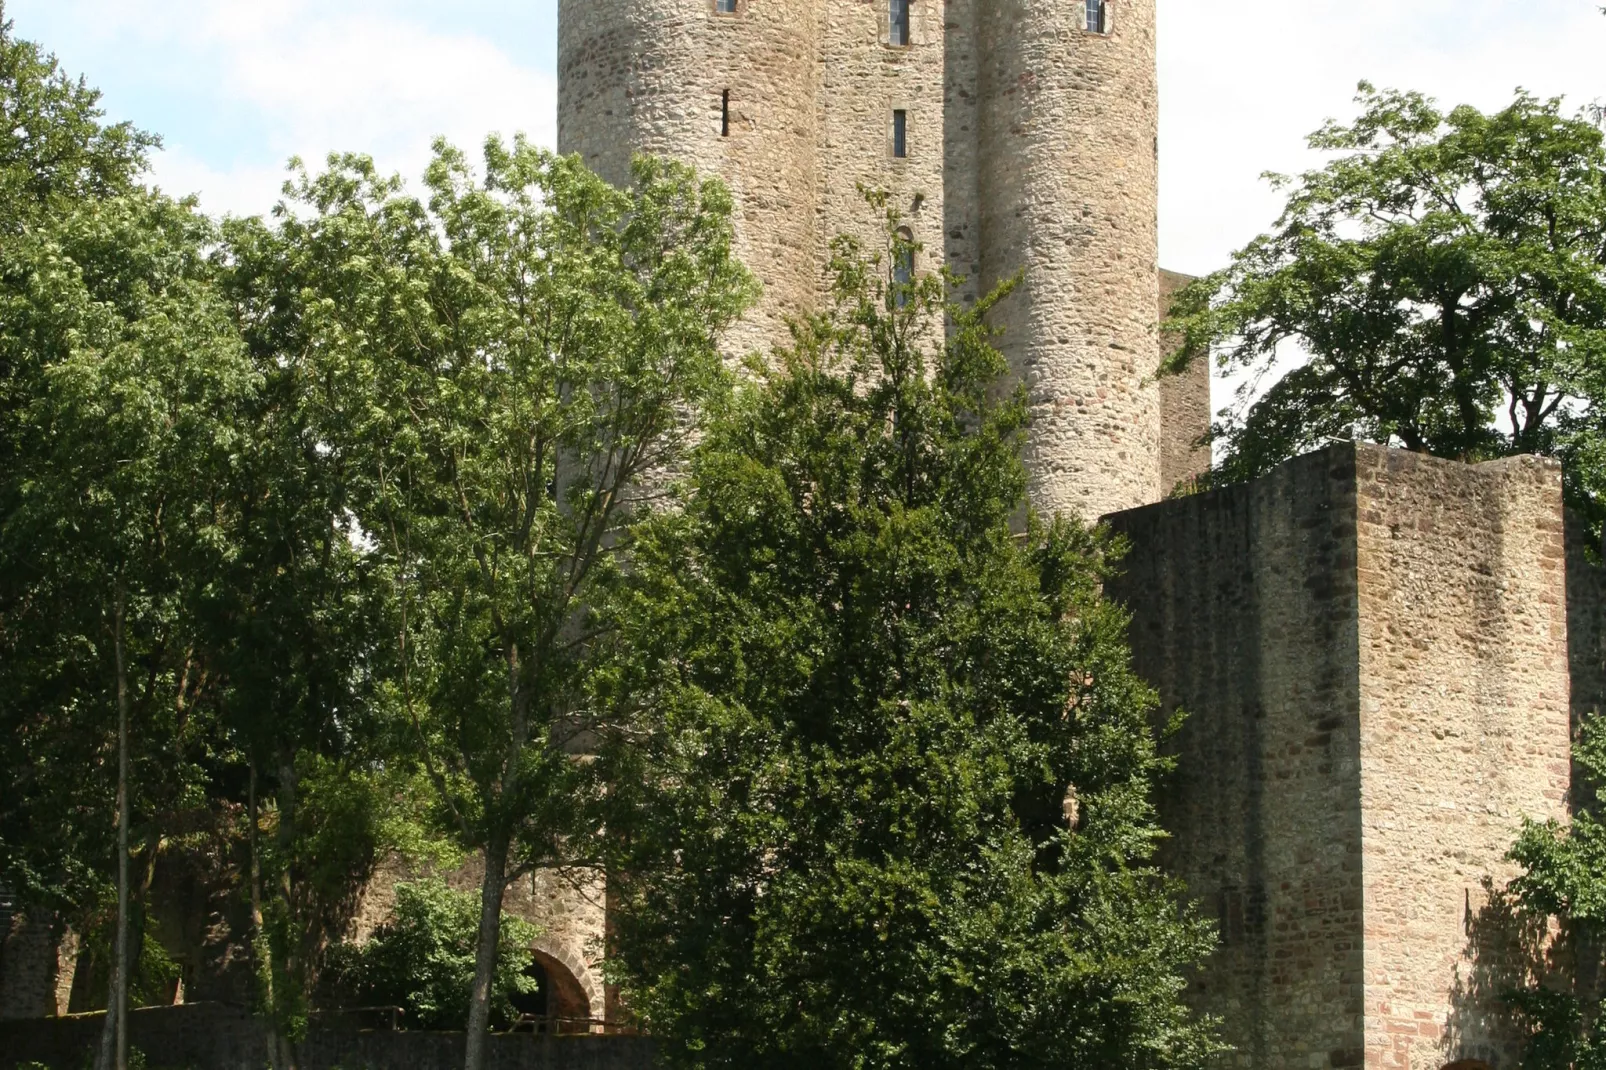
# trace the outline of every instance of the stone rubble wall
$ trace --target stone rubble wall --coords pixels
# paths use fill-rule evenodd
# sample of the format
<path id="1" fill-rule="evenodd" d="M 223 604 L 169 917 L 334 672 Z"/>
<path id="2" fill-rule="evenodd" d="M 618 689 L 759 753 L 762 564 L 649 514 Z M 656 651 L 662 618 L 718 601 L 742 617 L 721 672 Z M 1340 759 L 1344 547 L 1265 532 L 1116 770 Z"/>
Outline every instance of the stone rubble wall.
<path id="1" fill-rule="evenodd" d="M 1536 950 L 1513 942 L 1516 922 L 1498 903 L 1489 903 L 1484 882 L 1500 886 L 1517 873 L 1504 859 L 1524 818 L 1563 820 L 1570 778 L 1566 561 L 1560 465 L 1524 456 L 1474 466 L 1373 448 L 1358 451 L 1359 518 L 1361 797 L 1366 921 L 1365 1010 L 1368 1070 L 1435 1070 L 1453 1059 L 1480 1059 L 1496 1067 L 1516 1067 L 1522 1049 L 1501 994 L 1523 983 Z"/>
<path id="2" fill-rule="evenodd" d="M 980 160 L 982 288 L 1024 270 L 1024 284 L 997 312 L 1001 346 L 1028 392 L 1034 421 L 1026 456 L 1034 501 L 1040 509 L 1093 518 L 1153 502 L 1161 497 L 1158 367 L 1158 105 L 1155 1 L 1125 0 L 1111 4 L 1113 26 L 1107 36 L 1084 30 L 1084 4 L 995 0 L 980 21 Z"/>
<path id="3" fill-rule="evenodd" d="M 76 934 L 62 926 L 54 915 L 40 910 L 22 910 L 11 916 L 9 931 L 0 935 L 0 1021 L 57 1016 L 67 1012 L 75 975 L 78 940 Z"/>
<path id="4" fill-rule="evenodd" d="M 1189 717 L 1169 748 L 1181 762 L 1159 797 L 1160 819 L 1172 837 L 1162 847 L 1161 864 L 1186 881 L 1189 895 L 1220 927 L 1221 946 L 1189 988 L 1197 1009 L 1222 1017 L 1226 1039 L 1237 1048 L 1226 1065 L 1245 1067 L 1360 1067 L 1363 1047 L 1362 831 L 1355 553 L 1355 453 L 1336 447 L 1292 462 L 1261 480 L 1109 517 L 1112 528 L 1132 541 L 1124 575 L 1109 586 L 1110 595 L 1130 608 L 1134 667 L 1160 691 L 1166 718 L 1180 707 Z"/>
<path id="5" fill-rule="evenodd" d="M 1182 708 L 1190 719 L 1172 744 L 1181 766 L 1160 797 L 1161 819 L 1172 836 L 1161 858 L 1220 925 L 1224 944 L 1190 989 L 1199 1008 L 1222 1015 L 1236 1066 L 1436 1070 L 1461 1058 L 1514 1069 L 1518 1048 L 1499 994 L 1545 964 L 1545 935 L 1524 931 L 1491 890 L 1513 875 L 1505 857 L 1524 818 L 1563 819 L 1569 780 L 1568 582 L 1559 468 L 1529 457 L 1471 466 L 1366 445 L 1340 444 L 1288 463 L 1260 480 L 1109 517 L 1112 528 L 1132 541 L 1126 572 L 1109 590 L 1131 610 L 1135 666 L 1159 689 L 1167 712 Z"/>

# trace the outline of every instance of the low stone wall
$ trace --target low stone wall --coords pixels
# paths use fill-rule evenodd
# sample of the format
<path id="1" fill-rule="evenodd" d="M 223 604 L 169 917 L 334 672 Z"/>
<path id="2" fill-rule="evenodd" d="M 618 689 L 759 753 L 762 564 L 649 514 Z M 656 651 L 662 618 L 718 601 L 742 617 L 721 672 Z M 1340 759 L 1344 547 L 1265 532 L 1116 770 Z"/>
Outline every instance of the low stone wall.
<path id="1" fill-rule="evenodd" d="M 144 1054 L 148 1070 L 263 1070 L 267 1065 L 267 1042 L 261 1024 L 243 1009 L 213 1003 L 132 1011 L 129 1022 L 129 1044 Z M 462 1064 L 462 1034 L 314 1028 L 298 1050 L 300 1070 L 452 1070 Z M 646 1038 L 615 1036 L 548 1037 L 522 1034 L 491 1037 L 486 1070 L 657 1070 L 655 1043 Z M 36 1063 L 53 1070 L 81 1070 L 90 1065 L 104 1017 L 99 1014 L 0 1023 L 0 1070 L 16 1070 Z"/>

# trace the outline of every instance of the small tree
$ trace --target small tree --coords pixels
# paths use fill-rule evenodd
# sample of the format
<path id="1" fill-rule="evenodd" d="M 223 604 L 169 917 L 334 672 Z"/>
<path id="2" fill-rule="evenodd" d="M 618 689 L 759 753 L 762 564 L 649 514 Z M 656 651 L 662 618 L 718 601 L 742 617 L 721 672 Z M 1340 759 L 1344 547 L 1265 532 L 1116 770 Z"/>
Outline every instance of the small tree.
<path id="1" fill-rule="evenodd" d="M 1212 431 L 1228 449 L 1218 479 L 1248 479 L 1333 437 L 1361 437 L 1435 455 L 1476 460 L 1517 453 L 1559 454 L 1569 459 L 1568 487 L 1573 504 L 1593 509 L 1606 477 L 1602 456 L 1606 355 L 1606 158 L 1602 131 L 1586 119 L 1563 116 L 1560 100 L 1540 101 L 1525 94 L 1494 115 L 1463 106 L 1446 112 L 1421 94 L 1377 91 L 1362 84 L 1360 116 L 1350 125 L 1330 123 L 1310 137 L 1311 148 L 1338 155 L 1325 166 L 1298 177 L 1271 176 L 1290 195 L 1276 227 L 1235 254 L 1231 266 L 1196 283 L 1182 295 L 1177 319 L 1183 340 L 1173 367 L 1214 346 L 1222 365 L 1255 372 L 1245 396 L 1277 372 L 1291 342 L 1310 359 L 1279 376 L 1252 405 L 1241 405 Z"/>
<path id="2" fill-rule="evenodd" d="M 1524 871 L 1507 888 L 1515 904 L 1547 931 L 1553 918 L 1570 953 L 1560 957 L 1570 968 L 1554 979 L 1535 979 L 1526 989 L 1508 994 L 1510 1002 L 1526 1026 L 1529 1037 L 1523 1065 L 1530 1070 L 1601 1070 L 1606 1067 L 1606 1019 L 1602 1018 L 1604 992 L 1585 978 L 1601 978 L 1606 946 L 1606 802 L 1606 720 L 1597 714 L 1585 720 L 1575 752 L 1574 812 L 1569 824 L 1527 822 L 1510 856 Z M 1571 982 L 1558 988 L 1556 980 Z"/>
<path id="3" fill-rule="evenodd" d="M 609 753 L 618 978 L 672 1065 L 684 1067 L 1175 1067 L 1200 1065 L 1214 1049 L 1210 1027 L 1181 1006 L 1182 971 L 1209 951 L 1212 938 L 1150 862 L 1158 831 L 1148 797 L 1163 764 L 1148 720 L 1156 699 L 1129 669 L 1122 614 L 1098 594 L 1116 555 L 1100 537 L 1068 519 L 1045 520 L 1025 510 L 1023 395 L 999 392 L 1005 364 L 982 321 L 999 293 L 969 312 L 953 306 L 950 344 L 931 351 L 943 330 L 943 280 L 898 281 L 896 266 L 912 252 L 889 213 L 888 247 L 872 255 L 845 238 L 835 244 L 836 311 L 801 325 L 795 347 L 755 374 L 694 455 L 686 510 L 659 517 L 640 538 L 630 582 L 611 606 L 620 660 L 607 691 L 629 714 Z"/>
<path id="4" fill-rule="evenodd" d="M 301 248 L 312 298 L 304 312 L 330 400 L 326 442 L 362 472 L 353 510 L 396 593 L 395 684 L 448 825 L 485 859 L 477 964 L 468 1021 L 466 1067 L 479 1070 L 491 1013 L 503 895 L 509 882 L 536 869 L 595 863 L 597 825 L 593 768 L 579 759 L 592 738 L 581 700 L 596 625 L 588 608 L 617 570 L 630 527 L 654 494 L 654 476 L 674 465 L 704 403 L 727 385 L 717 340 L 751 299 L 753 283 L 731 256 L 731 202 L 724 188 L 677 166 L 640 160 L 631 191 L 611 189 L 575 159 L 491 140 L 478 180 L 461 154 L 441 144 L 428 175 L 428 206 L 376 175 L 369 161 L 347 157 L 298 189 L 307 220 L 286 219 L 286 238 Z"/>
<path id="5" fill-rule="evenodd" d="M 331 956 L 330 985 L 348 1007 L 400 1006 L 410 1027 L 429 1030 L 464 1029 L 476 970 L 480 899 L 475 895 L 455 891 L 439 879 L 397 884 L 395 915 L 379 927 L 365 945 L 340 945 Z M 534 925 L 506 914 L 502 919 L 492 1019 L 502 1025 L 517 1019 L 513 997 L 534 993 L 537 982 L 527 974 L 533 945 L 540 934 Z"/>

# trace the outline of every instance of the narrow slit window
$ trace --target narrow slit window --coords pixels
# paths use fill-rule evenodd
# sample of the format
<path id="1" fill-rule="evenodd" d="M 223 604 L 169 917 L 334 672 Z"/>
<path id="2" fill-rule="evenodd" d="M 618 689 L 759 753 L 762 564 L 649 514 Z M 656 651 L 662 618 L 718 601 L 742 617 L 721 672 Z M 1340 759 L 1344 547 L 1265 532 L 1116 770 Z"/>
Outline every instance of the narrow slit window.
<path id="1" fill-rule="evenodd" d="M 737 0 L 716 0 L 715 7 L 716 12 L 722 14 L 737 14 Z"/>
<path id="2" fill-rule="evenodd" d="M 1108 32 L 1109 16 L 1107 0 L 1085 0 L 1085 19 L 1087 31 L 1099 34 L 1104 34 Z"/>
<path id="3" fill-rule="evenodd" d="M 892 136 L 892 154 L 894 158 L 901 159 L 908 158 L 908 112 L 903 109 L 897 109 L 893 111 Z"/>
<path id="4" fill-rule="evenodd" d="M 889 43 L 895 46 L 908 46 L 911 40 L 911 12 L 912 0 L 889 0 L 890 5 L 889 16 Z"/>
<path id="5" fill-rule="evenodd" d="M 731 92 L 728 88 L 722 92 L 721 137 L 729 137 L 731 132 Z"/>
<path id="6" fill-rule="evenodd" d="M 906 227 L 897 230 L 893 259 L 893 301 L 896 308 L 904 308 L 909 302 L 915 277 L 915 247 L 913 232 Z"/>

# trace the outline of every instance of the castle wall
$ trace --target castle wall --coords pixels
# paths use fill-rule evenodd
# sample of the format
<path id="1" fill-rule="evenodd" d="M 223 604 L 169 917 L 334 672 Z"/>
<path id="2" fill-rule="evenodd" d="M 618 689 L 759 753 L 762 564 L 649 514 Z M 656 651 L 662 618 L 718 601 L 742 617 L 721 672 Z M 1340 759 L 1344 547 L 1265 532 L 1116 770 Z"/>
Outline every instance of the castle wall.
<path id="1" fill-rule="evenodd" d="M 1162 377 L 1159 382 L 1161 421 L 1161 493 L 1168 495 L 1208 472 L 1211 462 L 1210 448 L 1199 444 L 1211 428 L 1211 366 L 1208 354 L 1198 354 L 1184 373 Z M 1177 293 L 1195 280 L 1186 275 L 1161 269 L 1159 273 L 1159 316 L 1162 321 L 1170 314 Z M 1179 346 L 1179 339 L 1170 335 L 1161 335 L 1162 357 Z"/>
<path id="2" fill-rule="evenodd" d="M 633 154 L 668 155 L 725 180 L 736 198 L 736 254 L 765 284 L 758 308 L 733 330 L 728 342 L 737 353 L 766 348 L 790 338 L 785 320 L 815 306 L 819 285 L 817 103 L 819 99 L 819 0 L 740 0 L 736 15 L 717 14 L 713 0 L 561 0 L 559 7 L 559 150 L 577 154 L 611 183 L 626 184 Z M 730 133 L 723 134 L 724 93 L 730 93 Z"/>
<path id="3" fill-rule="evenodd" d="M 1562 819 L 1569 780 L 1568 664 L 1565 559 L 1560 468 L 1553 462 L 1519 458 L 1472 466 L 1373 448 L 1359 451 L 1360 715 L 1366 922 L 1367 1070 L 1435 1070 L 1451 1058 L 1479 1058 L 1495 1067 L 1516 1067 L 1521 1048 L 1499 996 L 1521 980 L 1522 959 L 1507 942 L 1500 910 L 1485 903 L 1484 879 L 1502 883 L 1516 872 L 1504 859 L 1524 817 Z"/>
<path id="4" fill-rule="evenodd" d="M 1090 518 L 1160 498 L 1160 413 L 1156 369 L 1158 130 L 1155 0 L 1125 0 L 1111 5 L 1114 26 L 1108 36 L 1085 32 L 1083 4 L 995 0 L 981 21 L 979 174 L 983 288 L 1024 269 L 1024 285 L 997 313 L 1003 349 L 1029 391 L 1034 422 L 1027 454 L 1033 498 L 1038 508 Z"/>
<path id="5" fill-rule="evenodd" d="M 884 220 L 867 205 L 859 187 L 885 190 L 916 241 L 925 247 L 916 271 L 932 271 L 941 266 L 944 247 L 944 146 L 945 39 L 943 14 L 937 0 L 914 0 L 911 9 L 911 40 L 907 46 L 892 46 L 887 3 L 824 3 L 821 13 L 821 63 L 817 122 L 821 158 L 830 164 L 820 169 L 818 225 L 820 280 L 827 281 L 822 267 L 830 261 L 829 244 L 839 235 L 854 235 L 872 252 L 885 248 Z M 901 159 L 893 156 L 892 127 L 894 110 L 904 110 L 908 115 L 907 156 Z"/>
<path id="6" fill-rule="evenodd" d="M 53 915 L 46 911 L 22 910 L 11 916 L 7 930 L 0 934 L 0 1021 L 57 1016 L 67 1013 L 76 968 L 77 936 L 70 930 L 64 930 Z"/>
<path id="7" fill-rule="evenodd" d="M 1191 988 L 1198 1007 L 1222 1015 L 1239 1066 L 1436 1070 L 1457 1059 L 1477 1058 L 1498 1069 L 1516 1066 L 1516 1041 L 1506 1030 L 1497 999 L 1532 963 L 1536 948 L 1484 886 L 1512 875 L 1504 859 L 1523 817 L 1562 818 L 1568 779 L 1568 648 L 1560 477 L 1555 465 L 1524 458 L 1471 467 L 1370 446 L 1343 444 L 1291 462 L 1261 480 L 1110 517 L 1111 526 L 1132 540 L 1126 574 L 1109 589 L 1131 609 L 1135 667 L 1191 719 L 1173 742 L 1181 766 L 1161 797 L 1162 821 L 1173 836 L 1162 859 L 1221 923 L 1223 946 Z"/>
<path id="8" fill-rule="evenodd" d="M 979 21 L 991 10 L 987 0 L 946 0 L 945 9 L 944 160 L 944 225 L 947 266 L 964 280 L 956 296 L 963 303 L 973 303 L 981 294 L 982 282 L 979 169 L 979 134 L 981 115 L 979 93 Z"/>
<path id="9" fill-rule="evenodd" d="M 1167 715 L 1181 707 L 1189 718 L 1171 746 L 1182 762 L 1158 800 L 1162 822 L 1172 837 L 1163 848 L 1162 864 L 1186 880 L 1189 893 L 1220 925 L 1221 947 L 1191 984 L 1190 998 L 1198 1009 L 1223 1017 L 1225 1038 L 1239 1049 L 1228 1064 L 1249 1067 L 1358 1066 L 1362 1046 L 1362 837 L 1359 764 L 1354 453 L 1336 448 L 1291 462 L 1261 481 L 1176 500 L 1107 518 L 1132 544 L 1124 574 L 1108 590 L 1134 613 L 1131 634 L 1135 666 L 1161 693 Z"/>

